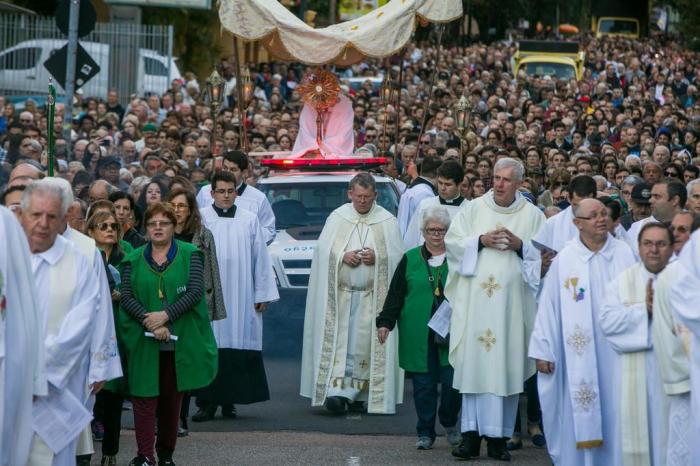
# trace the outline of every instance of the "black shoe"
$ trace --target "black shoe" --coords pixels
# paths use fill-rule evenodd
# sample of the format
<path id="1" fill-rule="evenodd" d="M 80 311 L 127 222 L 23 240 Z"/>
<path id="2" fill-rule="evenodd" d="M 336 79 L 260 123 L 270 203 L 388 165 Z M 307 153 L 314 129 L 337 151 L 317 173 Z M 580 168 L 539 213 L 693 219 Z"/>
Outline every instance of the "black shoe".
<path id="1" fill-rule="evenodd" d="M 477 431 L 469 431 L 462 434 L 462 440 L 458 446 L 452 450 L 452 455 L 458 458 L 465 459 L 479 458 L 481 442 L 481 438 Z"/>
<path id="2" fill-rule="evenodd" d="M 511 456 L 507 449 L 506 443 L 506 439 L 501 437 L 486 437 L 487 441 L 487 453 L 488 457 L 501 461 L 511 461 Z"/>
<path id="3" fill-rule="evenodd" d="M 93 455 L 89 454 L 91 455 L 81 455 L 76 457 L 76 466 L 90 466 L 91 462 L 91 456 Z"/>
<path id="4" fill-rule="evenodd" d="M 227 405 L 222 405 L 222 410 L 221 408 L 222 416 L 225 418 L 236 418 L 237 416 L 237 411 L 235 405 L 231 404 L 225 404 Z"/>
<path id="5" fill-rule="evenodd" d="M 365 403 L 362 401 L 357 401 L 350 403 L 347 407 L 348 413 L 357 414 L 362 414 L 367 413 L 367 409 Z"/>
<path id="6" fill-rule="evenodd" d="M 349 401 L 347 398 L 338 396 L 330 396 L 332 397 L 327 397 L 324 403 L 324 407 L 329 411 L 334 414 L 344 414 L 346 410 Z"/>
<path id="7" fill-rule="evenodd" d="M 203 422 L 213 420 L 216 410 L 216 406 L 212 407 L 203 407 L 199 408 L 197 412 L 192 416 L 192 422 Z"/>
<path id="8" fill-rule="evenodd" d="M 145 456 L 140 455 L 132 459 L 128 466 L 155 466 L 154 463 L 149 462 Z"/>
<path id="9" fill-rule="evenodd" d="M 159 459 L 158 462 L 158 466 L 175 466 L 175 465 L 174 461 L 170 458 L 168 459 Z"/>

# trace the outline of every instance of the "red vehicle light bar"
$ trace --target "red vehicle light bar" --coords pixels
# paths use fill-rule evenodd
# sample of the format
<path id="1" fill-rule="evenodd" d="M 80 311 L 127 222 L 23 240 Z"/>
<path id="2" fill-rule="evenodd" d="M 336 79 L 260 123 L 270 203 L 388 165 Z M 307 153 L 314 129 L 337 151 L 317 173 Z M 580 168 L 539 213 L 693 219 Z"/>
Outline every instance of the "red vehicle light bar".
<path id="1" fill-rule="evenodd" d="M 362 156 L 357 158 L 319 159 L 263 159 L 261 163 L 263 167 L 268 167 L 271 169 L 288 170 L 308 168 L 317 170 L 332 169 L 330 170 L 345 169 L 377 168 L 386 164 L 389 160 L 384 157 L 366 158 Z"/>

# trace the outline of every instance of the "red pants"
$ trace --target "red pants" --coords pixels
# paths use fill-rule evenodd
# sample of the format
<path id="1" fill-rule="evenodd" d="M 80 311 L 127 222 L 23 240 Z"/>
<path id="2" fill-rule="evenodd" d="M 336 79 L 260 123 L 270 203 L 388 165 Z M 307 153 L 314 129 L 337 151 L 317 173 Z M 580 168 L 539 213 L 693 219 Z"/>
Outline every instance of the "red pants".
<path id="1" fill-rule="evenodd" d="M 160 459 L 170 459 L 174 451 L 177 438 L 180 409 L 184 392 L 178 392 L 174 356 L 174 351 L 160 351 L 159 362 L 159 397 L 132 397 L 136 439 L 139 454 L 145 457 L 155 464 L 154 445 Z M 158 427 L 158 437 L 156 442 L 155 435 L 156 419 Z"/>

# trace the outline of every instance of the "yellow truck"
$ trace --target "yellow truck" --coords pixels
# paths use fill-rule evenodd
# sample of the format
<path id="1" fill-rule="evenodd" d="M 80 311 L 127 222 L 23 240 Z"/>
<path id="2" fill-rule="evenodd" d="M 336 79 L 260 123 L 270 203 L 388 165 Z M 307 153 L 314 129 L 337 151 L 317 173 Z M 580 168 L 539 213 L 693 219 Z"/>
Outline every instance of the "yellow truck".
<path id="1" fill-rule="evenodd" d="M 595 32 L 596 38 L 600 38 L 604 36 L 614 36 L 625 37 L 631 39 L 639 39 L 641 35 L 640 21 L 637 18 L 627 17 L 603 16 L 599 17 L 593 16 L 591 22 L 591 29 Z"/>
<path id="2" fill-rule="evenodd" d="M 606 36 L 615 36 L 622 37 L 634 40 L 644 37 L 648 34 L 651 4 L 651 0 L 591 0 L 591 30 L 595 35 L 597 39 Z"/>
<path id="3" fill-rule="evenodd" d="M 522 69 L 527 76 L 536 76 L 541 77 L 548 76 L 556 80 L 582 79 L 584 69 L 585 53 L 581 51 L 578 42 L 550 41 L 524 40 L 519 42 L 518 49 L 511 60 L 516 77 Z"/>

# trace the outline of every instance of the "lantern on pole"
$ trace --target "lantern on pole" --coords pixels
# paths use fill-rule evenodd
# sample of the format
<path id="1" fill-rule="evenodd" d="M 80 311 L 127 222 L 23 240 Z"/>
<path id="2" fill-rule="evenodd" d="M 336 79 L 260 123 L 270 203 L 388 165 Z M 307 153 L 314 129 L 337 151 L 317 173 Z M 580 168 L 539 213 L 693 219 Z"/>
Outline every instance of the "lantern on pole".
<path id="1" fill-rule="evenodd" d="M 216 132 L 217 116 L 220 105 L 223 101 L 226 82 L 221 76 L 215 68 L 206 80 L 207 94 L 214 124 L 214 134 L 211 135 L 212 143 Z"/>
<path id="2" fill-rule="evenodd" d="M 464 146 L 467 134 L 469 130 L 471 118 L 471 105 L 468 99 L 463 94 L 460 99 L 454 104 L 453 109 L 456 125 L 460 138 L 460 150 L 463 165 L 466 154 L 464 152 Z"/>

